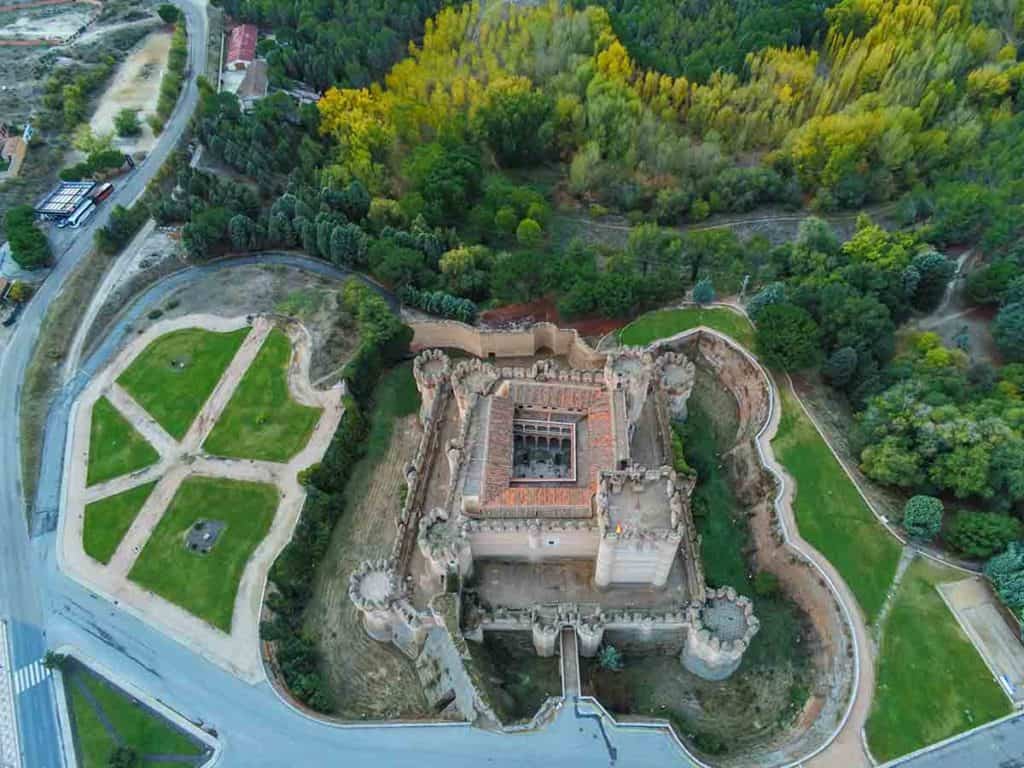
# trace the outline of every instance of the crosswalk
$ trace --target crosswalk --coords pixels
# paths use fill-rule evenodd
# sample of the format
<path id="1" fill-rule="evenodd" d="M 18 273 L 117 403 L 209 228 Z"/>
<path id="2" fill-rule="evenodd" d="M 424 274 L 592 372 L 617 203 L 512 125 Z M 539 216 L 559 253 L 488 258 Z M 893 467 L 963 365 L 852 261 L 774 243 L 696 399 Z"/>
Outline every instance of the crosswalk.
<path id="1" fill-rule="evenodd" d="M 9 665 L 9 654 L 7 640 L 6 622 L 0 619 L 0 765 L 9 766 L 21 766 L 21 758 L 18 740 L 18 732 L 14 709 L 14 695 L 11 688 L 12 678 Z"/>
<path id="2" fill-rule="evenodd" d="M 50 676 L 50 670 L 45 667 L 41 659 L 22 667 L 14 673 L 14 686 L 16 695 L 22 693 L 47 680 Z"/>

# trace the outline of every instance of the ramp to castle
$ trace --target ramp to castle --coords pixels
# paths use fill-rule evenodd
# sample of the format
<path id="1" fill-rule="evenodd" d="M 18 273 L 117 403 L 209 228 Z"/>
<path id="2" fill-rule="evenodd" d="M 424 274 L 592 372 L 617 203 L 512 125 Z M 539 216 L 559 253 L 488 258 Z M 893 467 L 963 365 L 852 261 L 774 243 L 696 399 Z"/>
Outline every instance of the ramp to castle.
<path id="1" fill-rule="evenodd" d="M 561 672 L 563 695 L 566 699 L 574 699 L 580 695 L 581 688 L 578 650 L 576 630 L 572 627 L 563 627 L 560 636 Z"/>

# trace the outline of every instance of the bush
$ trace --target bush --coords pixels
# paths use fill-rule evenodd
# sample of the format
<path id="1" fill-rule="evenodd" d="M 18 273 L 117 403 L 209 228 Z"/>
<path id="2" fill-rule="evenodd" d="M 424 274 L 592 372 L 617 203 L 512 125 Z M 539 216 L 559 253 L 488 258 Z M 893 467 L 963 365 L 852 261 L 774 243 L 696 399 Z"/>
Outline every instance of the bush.
<path id="1" fill-rule="evenodd" d="M 157 12 L 160 17 L 165 23 L 170 24 L 175 22 L 179 19 L 180 13 L 177 7 L 169 3 L 164 3 L 157 7 Z"/>
<path id="2" fill-rule="evenodd" d="M 141 132 L 141 126 L 137 111 L 129 108 L 124 108 L 116 115 L 114 123 L 117 134 L 122 137 L 131 137 L 138 136 Z"/>
<path id="3" fill-rule="evenodd" d="M 621 671 L 624 666 L 623 658 L 620 652 L 616 649 L 614 645 L 606 644 L 600 650 L 598 657 L 598 662 L 601 668 L 611 671 Z"/>
<path id="4" fill-rule="evenodd" d="M 966 556 L 973 558 L 986 559 L 1003 551 L 1009 543 L 1020 538 L 1024 529 L 1021 522 L 1013 516 L 984 512 L 960 511 L 954 519 L 947 539 L 953 547 Z"/>
<path id="5" fill-rule="evenodd" d="M 931 541 L 936 537 L 941 529 L 943 510 L 942 502 L 935 497 L 924 495 L 916 495 L 909 500 L 904 507 L 903 514 L 903 525 L 908 534 L 913 538 L 925 541 Z"/>
<path id="6" fill-rule="evenodd" d="M 994 589 L 1004 603 L 1016 612 L 1020 612 L 1024 605 L 1024 544 L 1015 541 L 1010 543 L 1004 552 L 990 559 L 985 567 L 985 574 L 991 579 Z"/>
<path id="7" fill-rule="evenodd" d="M 755 576 L 753 583 L 753 589 L 756 596 L 763 597 L 772 597 L 779 593 L 780 589 L 780 583 L 778 578 L 775 574 L 765 571 L 760 571 Z"/>
<path id="8" fill-rule="evenodd" d="M 543 233 L 540 224 L 535 220 L 528 218 L 524 218 L 519 223 L 516 229 L 516 237 L 518 242 L 527 247 L 534 247 L 540 244 L 543 239 Z"/>

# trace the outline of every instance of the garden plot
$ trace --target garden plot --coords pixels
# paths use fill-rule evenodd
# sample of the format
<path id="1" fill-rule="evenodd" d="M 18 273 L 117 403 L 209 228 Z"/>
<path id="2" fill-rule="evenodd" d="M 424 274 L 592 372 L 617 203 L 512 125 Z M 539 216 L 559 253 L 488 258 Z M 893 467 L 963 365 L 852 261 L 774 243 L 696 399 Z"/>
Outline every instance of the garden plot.
<path id="1" fill-rule="evenodd" d="M 297 475 L 322 457 L 342 415 L 342 389 L 316 390 L 308 383 L 310 336 L 295 322 L 280 327 L 267 317 L 225 319 L 208 315 L 192 315 L 150 326 L 89 384 L 77 406 L 69 464 L 67 508 L 62 515 L 60 561 L 66 573 L 184 641 L 214 662 L 253 682 L 264 677 L 258 642 L 259 612 L 267 571 L 293 531 L 306 494 Z M 210 455 L 202 446 L 216 429 L 227 446 L 240 445 L 262 457 L 251 461 Z M 274 400 L 269 404 L 260 399 L 265 385 Z M 273 452 L 262 451 L 263 441 L 273 442 Z M 272 408 L 274 419 L 263 419 L 265 409 Z M 96 463 L 102 480 L 92 482 Z M 260 392 L 252 392 L 252 380 L 261 384 Z"/>

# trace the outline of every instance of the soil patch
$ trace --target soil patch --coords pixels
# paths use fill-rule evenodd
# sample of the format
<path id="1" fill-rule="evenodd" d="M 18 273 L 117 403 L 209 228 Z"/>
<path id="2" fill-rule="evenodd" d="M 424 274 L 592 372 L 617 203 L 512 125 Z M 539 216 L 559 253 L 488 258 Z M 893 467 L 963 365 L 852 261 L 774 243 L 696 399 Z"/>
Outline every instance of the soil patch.
<path id="1" fill-rule="evenodd" d="M 353 471 L 346 493 L 346 510 L 335 527 L 306 612 L 306 628 L 317 644 L 323 659 L 323 675 L 340 717 L 355 719 L 394 719 L 432 716 L 411 661 L 393 646 L 370 639 L 361 623 L 361 616 L 348 596 L 349 577 L 363 559 L 389 557 L 397 534 L 395 522 L 400 509 L 405 482 L 403 467 L 416 452 L 422 433 L 416 413 L 419 402 L 405 403 L 398 414 L 391 409 L 405 397 L 386 396 L 397 375 L 411 379 L 411 366 L 404 366 L 386 375 L 377 389 L 377 407 L 372 411 L 367 455 Z"/>
<path id="2" fill-rule="evenodd" d="M 135 137 L 115 139 L 117 148 L 127 153 L 150 150 L 156 139 L 145 118 L 155 113 L 162 79 L 167 63 L 171 42 L 171 32 L 162 31 L 149 34 L 118 68 L 111 83 L 102 95 L 90 122 L 93 131 L 97 133 L 115 132 L 114 120 L 122 109 L 130 109 L 136 112 L 142 124 L 141 134 Z"/>
<path id="3" fill-rule="evenodd" d="M 481 314 L 480 319 L 482 326 L 492 328 L 505 328 L 540 322 L 552 322 L 560 328 L 573 328 L 585 337 L 598 337 L 624 326 L 627 320 L 602 317 L 567 319 L 562 317 L 553 298 L 545 297 L 527 303 L 513 304 L 489 310 Z"/>

